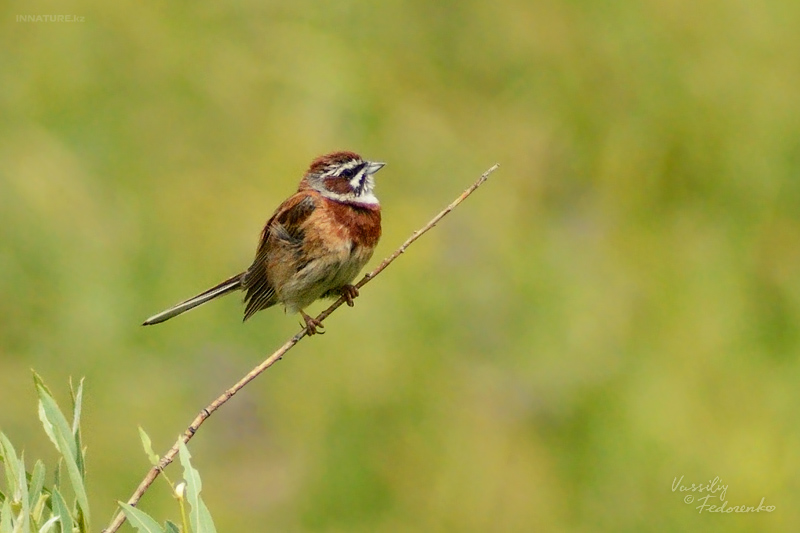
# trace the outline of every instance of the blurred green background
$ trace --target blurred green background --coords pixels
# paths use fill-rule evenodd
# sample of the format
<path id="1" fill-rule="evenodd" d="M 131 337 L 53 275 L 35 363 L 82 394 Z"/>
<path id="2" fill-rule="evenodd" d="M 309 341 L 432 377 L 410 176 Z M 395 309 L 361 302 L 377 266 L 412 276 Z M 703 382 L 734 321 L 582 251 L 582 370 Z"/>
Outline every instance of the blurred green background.
<path id="1" fill-rule="evenodd" d="M 364 290 L 354 309 L 343 309 L 328 320 L 326 336 L 307 339 L 214 415 L 191 443 L 207 500 L 220 531 L 358 532 L 443 531 L 787 531 L 800 529 L 800 332 L 800 3 L 792 0 L 757 2 L 651 0 L 612 2 L 533 0 L 423 2 L 55 2 L 11 0 L 0 5 L 0 427 L 31 458 L 56 456 L 37 421 L 30 368 L 38 370 L 67 407 L 67 377 L 87 377 L 84 423 L 95 528 L 105 526 L 117 499 L 127 499 L 149 467 L 136 431 L 142 424 L 159 452 L 166 450 L 199 410 L 298 330 L 298 319 L 273 308 L 242 325 L 240 300 L 233 295 L 159 327 L 140 328 L 142 319 L 239 271 L 251 262 L 260 229 L 277 204 L 291 193 L 314 155 L 341 148 L 389 163 L 377 177 L 385 230 L 371 268 L 496 161 L 502 165 L 487 184 Z M 776 505 L 772 514 L 701 514 L 670 486 L 681 475 L 687 485 L 720 477 L 730 505 Z M 177 506 L 160 482 L 140 504 L 159 518 L 177 518 Z M 84 17 L 84 22 L 17 22 L 17 15 L 66 14 Z"/>

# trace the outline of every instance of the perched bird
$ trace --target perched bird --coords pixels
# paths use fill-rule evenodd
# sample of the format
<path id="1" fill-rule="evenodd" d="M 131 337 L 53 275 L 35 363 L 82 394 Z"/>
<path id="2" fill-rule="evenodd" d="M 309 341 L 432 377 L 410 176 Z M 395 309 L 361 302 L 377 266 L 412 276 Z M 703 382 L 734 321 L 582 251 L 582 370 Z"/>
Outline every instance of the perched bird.
<path id="1" fill-rule="evenodd" d="M 318 298 L 343 296 L 350 307 L 359 291 L 351 283 L 371 257 L 381 235 L 381 216 L 380 205 L 374 193 L 374 175 L 386 163 L 366 161 L 353 152 L 339 151 L 319 157 L 313 161 L 300 182 L 297 192 L 282 203 L 266 223 L 252 265 L 246 270 L 229 278 L 204 292 L 147 319 L 142 325 L 158 324 L 218 297 L 237 290 L 245 291 L 244 321 L 258 311 L 282 303 L 288 313 L 300 312 L 306 324 L 308 334 L 316 334 L 320 323 L 303 310 Z"/>

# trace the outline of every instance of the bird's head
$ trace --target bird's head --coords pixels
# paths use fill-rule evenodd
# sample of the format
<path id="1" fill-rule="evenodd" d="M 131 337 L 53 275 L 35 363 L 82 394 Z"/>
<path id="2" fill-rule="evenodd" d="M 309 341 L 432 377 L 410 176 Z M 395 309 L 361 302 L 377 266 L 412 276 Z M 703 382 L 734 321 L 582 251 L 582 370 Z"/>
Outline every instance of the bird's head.
<path id="1" fill-rule="evenodd" d="M 363 160 L 356 152 L 339 151 L 318 157 L 313 161 L 300 185 L 300 189 L 308 188 L 318 191 L 322 196 L 338 202 L 375 206 L 380 205 L 374 194 L 374 174 L 383 167 L 386 163 Z"/>

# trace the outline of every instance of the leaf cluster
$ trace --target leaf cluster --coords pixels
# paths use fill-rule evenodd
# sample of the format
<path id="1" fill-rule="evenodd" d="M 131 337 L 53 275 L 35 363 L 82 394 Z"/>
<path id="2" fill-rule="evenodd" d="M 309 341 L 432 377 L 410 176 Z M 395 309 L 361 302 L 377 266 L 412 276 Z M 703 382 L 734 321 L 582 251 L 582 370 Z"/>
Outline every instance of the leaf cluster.
<path id="1" fill-rule="evenodd" d="M 72 419 L 71 424 L 60 409 L 53 396 L 40 377 L 34 373 L 34 383 L 39 398 L 38 413 L 46 434 L 61 456 L 52 471 L 52 482 L 47 484 L 48 471 L 41 459 L 35 462 L 32 471 L 28 472 L 23 451 L 19 455 L 5 433 L 0 433 L 0 458 L 5 474 L 5 491 L 0 490 L 0 533 L 57 533 L 88 532 L 90 528 L 90 514 L 85 482 L 85 450 L 82 445 L 80 427 L 83 379 L 75 389 L 70 382 L 72 405 Z"/>
<path id="2" fill-rule="evenodd" d="M 5 484 L 0 483 L 0 533 L 88 533 L 90 529 L 90 507 L 86 487 L 86 451 L 82 444 L 80 426 L 83 391 L 83 379 L 75 389 L 70 382 L 72 406 L 72 418 L 70 422 L 62 412 L 52 394 L 39 376 L 34 372 L 34 384 L 39 398 L 38 414 L 46 434 L 60 455 L 51 475 L 41 460 L 36 460 L 31 471 L 27 470 L 24 452 L 18 453 L 8 437 L 0 431 L 0 461 L 3 465 Z M 122 502 L 120 505 L 127 518 L 137 531 L 151 533 L 217 533 L 210 512 L 200 496 L 202 484 L 198 471 L 191 465 L 189 452 L 184 443 L 179 452 L 185 480 L 175 485 L 168 480 L 180 504 L 182 528 L 167 519 L 163 527 L 153 518 L 142 510 Z M 140 436 L 149 459 L 155 467 L 161 459 L 154 453 L 148 435 L 140 428 Z"/>

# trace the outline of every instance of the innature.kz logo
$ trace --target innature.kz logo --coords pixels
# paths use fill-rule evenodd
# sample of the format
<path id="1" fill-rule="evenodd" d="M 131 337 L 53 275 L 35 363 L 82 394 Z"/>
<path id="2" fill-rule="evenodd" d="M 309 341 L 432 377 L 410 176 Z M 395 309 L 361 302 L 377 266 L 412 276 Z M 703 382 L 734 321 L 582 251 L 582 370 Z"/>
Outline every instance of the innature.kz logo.
<path id="1" fill-rule="evenodd" d="M 16 15 L 16 22 L 85 22 L 85 16 L 73 15 Z"/>

